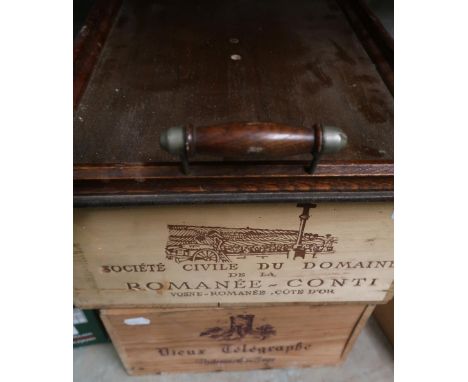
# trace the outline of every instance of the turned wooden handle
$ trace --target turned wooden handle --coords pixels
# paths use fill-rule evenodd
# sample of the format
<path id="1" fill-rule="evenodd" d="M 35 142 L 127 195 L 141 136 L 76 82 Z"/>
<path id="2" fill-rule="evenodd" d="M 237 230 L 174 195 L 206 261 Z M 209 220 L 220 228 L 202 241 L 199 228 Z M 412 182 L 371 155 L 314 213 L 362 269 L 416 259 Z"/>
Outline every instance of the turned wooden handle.
<path id="1" fill-rule="evenodd" d="M 257 156 L 266 157 L 282 157 L 295 155 L 299 154 L 310 153 L 315 141 L 315 137 L 314 130 L 309 128 L 297 128 L 281 124 L 267 123 L 234 123 L 222 125 L 208 126 L 192 128 L 192 139 L 189 143 L 188 151 L 189 155 L 194 154 L 203 154 L 216 156 L 237 157 Z"/>
<path id="2" fill-rule="evenodd" d="M 343 131 L 334 127 L 324 127 L 317 125 L 311 128 L 303 127 L 294 127 L 282 124 L 267 122 L 245 122 L 208 126 L 199 126 L 173 127 L 164 131 L 161 135 L 160 140 L 161 146 L 170 153 L 175 154 L 189 156 L 197 154 L 236 158 L 253 157 L 279 158 L 301 154 L 309 154 L 313 152 L 336 152 L 346 145 L 347 138 Z"/>

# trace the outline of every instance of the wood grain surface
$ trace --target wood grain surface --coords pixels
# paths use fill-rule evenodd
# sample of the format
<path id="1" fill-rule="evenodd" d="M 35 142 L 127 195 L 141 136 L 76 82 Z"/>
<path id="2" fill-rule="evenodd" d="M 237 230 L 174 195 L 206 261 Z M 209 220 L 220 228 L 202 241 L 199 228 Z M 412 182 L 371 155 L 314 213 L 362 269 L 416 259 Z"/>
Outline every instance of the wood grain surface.
<path id="1" fill-rule="evenodd" d="M 317 141 L 322 142 L 315 138 L 315 128 L 296 127 L 270 123 L 237 123 L 219 125 L 191 127 L 187 128 L 191 138 L 188 144 L 188 154 L 193 155 L 198 153 L 225 158 L 272 158 L 285 157 L 303 154 L 310 155 Z"/>
<path id="2" fill-rule="evenodd" d="M 107 309 L 101 311 L 101 317 L 117 351 L 128 373 L 132 375 L 177 372 L 199 372 L 319 366 L 326 365 L 335 365 L 343 361 L 374 307 L 365 305 L 315 306 L 299 305 L 287 308 L 281 307 L 262 307 L 170 309 Z"/>
<path id="3" fill-rule="evenodd" d="M 360 41 L 374 63 L 376 68 L 392 95 L 394 91 L 394 48 L 393 39 L 388 33 L 378 19 L 369 8 L 363 0 L 337 0 L 342 8 Z"/>
<path id="4" fill-rule="evenodd" d="M 393 98 L 341 9 L 334 1 L 295 1 L 293 6 L 286 0 L 259 1 L 225 0 L 186 1 L 182 0 L 124 1 L 113 28 L 103 48 L 93 74 L 77 108 L 74 121 L 74 160 L 76 164 L 99 163 L 147 163 L 170 162 L 179 160 L 158 149 L 159 135 L 162 128 L 183 124 L 204 125 L 242 121 L 261 121 L 308 127 L 316 123 L 335 125 L 344 129 L 349 138 L 348 148 L 330 159 L 355 160 L 391 160 L 393 156 Z M 293 159 L 310 159 L 302 156 Z M 200 156 L 199 161 L 208 159 Z"/>
<path id="5" fill-rule="evenodd" d="M 73 59 L 73 107 L 76 108 L 85 89 L 109 33 L 112 27 L 115 16 L 120 7 L 122 0 L 96 0 L 92 6 L 87 17 L 74 42 Z"/>

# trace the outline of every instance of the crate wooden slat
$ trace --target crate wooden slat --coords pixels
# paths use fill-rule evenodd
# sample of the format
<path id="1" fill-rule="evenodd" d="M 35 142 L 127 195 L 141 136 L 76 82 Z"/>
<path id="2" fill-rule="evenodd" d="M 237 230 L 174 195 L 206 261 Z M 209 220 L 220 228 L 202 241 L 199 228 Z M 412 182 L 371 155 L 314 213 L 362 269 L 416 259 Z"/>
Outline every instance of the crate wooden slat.
<path id="1" fill-rule="evenodd" d="M 132 375 L 174 372 L 200 372 L 337 365 L 344 360 L 374 307 L 366 305 L 348 305 L 314 306 L 299 305 L 288 307 L 263 307 L 168 309 L 109 309 L 101 311 L 101 316 L 122 361 L 128 373 Z"/>

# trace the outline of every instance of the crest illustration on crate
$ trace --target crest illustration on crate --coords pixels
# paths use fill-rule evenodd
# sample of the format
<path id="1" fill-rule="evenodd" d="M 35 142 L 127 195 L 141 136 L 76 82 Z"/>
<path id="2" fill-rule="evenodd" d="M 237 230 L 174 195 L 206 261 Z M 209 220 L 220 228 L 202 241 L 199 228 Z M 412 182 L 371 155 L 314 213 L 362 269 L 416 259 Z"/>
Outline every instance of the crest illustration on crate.
<path id="1" fill-rule="evenodd" d="M 330 234 L 321 235 L 314 233 L 304 233 L 306 223 L 310 216 L 309 210 L 317 206 L 313 204 L 297 204 L 304 209 L 299 216 L 299 230 L 268 229 L 215 227 L 183 225 L 168 225 L 169 237 L 166 246 L 166 258 L 178 263 L 189 261 L 231 262 L 231 258 L 244 259 L 248 256 L 267 257 L 273 255 L 286 255 L 288 259 L 304 259 L 307 254 L 314 256 L 319 253 L 334 253 L 334 247 L 338 242 L 338 238 Z"/>
<path id="2" fill-rule="evenodd" d="M 209 328 L 199 334 L 202 336 L 206 336 L 213 339 L 220 340 L 240 340 L 247 336 L 251 336 L 258 339 L 263 340 L 276 334 L 275 328 L 269 324 L 265 324 L 255 328 L 253 326 L 255 315 L 251 314 L 244 314 L 242 315 L 238 315 L 230 316 L 230 324 L 228 328 L 216 327 Z"/>

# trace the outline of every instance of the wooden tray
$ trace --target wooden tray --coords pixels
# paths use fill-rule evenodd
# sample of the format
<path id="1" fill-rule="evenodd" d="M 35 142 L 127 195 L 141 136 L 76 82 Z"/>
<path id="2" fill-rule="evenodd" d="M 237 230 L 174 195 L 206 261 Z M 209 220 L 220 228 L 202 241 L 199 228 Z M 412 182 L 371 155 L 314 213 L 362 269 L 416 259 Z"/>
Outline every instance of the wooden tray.
<path id="1" fill-rule="evenodd" d="M 260 201 L 302 201 L 391 200 L 393 195 L 393 43 L 359 1 L 243 1 L 221 0 L 187 1 L 181 0 L 129 1 L 99 0 L 75 42 L 74 63 L 74 193 L 76 206 L 157 203 Z M 202 156 L 194 158 L 190 175 L 183 175 L 177 159 L 159 149 L 159 136 L 163 128 L 185 124 L 204 125 L 241 121 L 264 121 L 299 126 L 310 126 L 317 122 L 341 127 L 348 135 L 349 145 L 343 152 L 323 158 L 313 176 L 303 171 L 310 158 L 302 156 L 271 161 L 215 160 Z"/>

